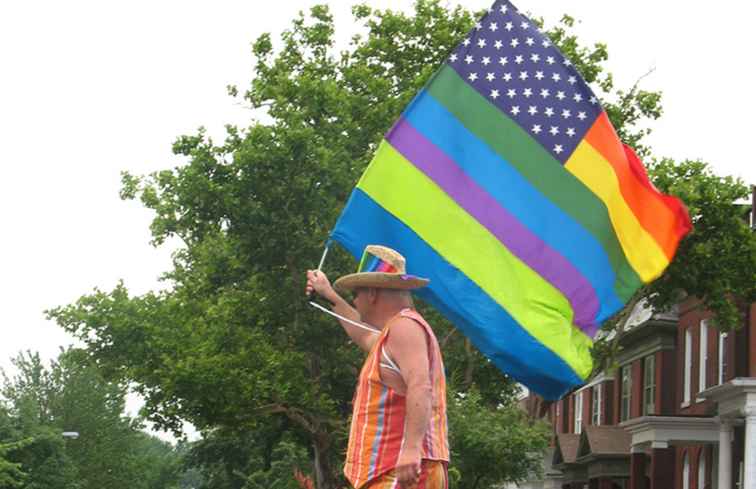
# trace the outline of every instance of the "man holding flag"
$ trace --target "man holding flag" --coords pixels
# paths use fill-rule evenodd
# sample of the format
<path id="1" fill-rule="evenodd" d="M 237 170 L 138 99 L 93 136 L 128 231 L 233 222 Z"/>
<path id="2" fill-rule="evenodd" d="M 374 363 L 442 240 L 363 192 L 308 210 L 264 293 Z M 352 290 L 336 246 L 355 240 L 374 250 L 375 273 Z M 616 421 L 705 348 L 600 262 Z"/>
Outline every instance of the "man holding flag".
<path id="1" fill-rule="evenodd" d="M 461 42 L 388 131 L 350 197 L 330 236 L 358 258 L 367 244 L 379 243 L 401 251 L 411 268 L 410 272 L 430 278 L 430 284 L 416 294 L 447 317 L 501 370 L 546 399 L 555 400 L 586 381 L 593 371 L 592 342 L 602 323 L 623 308 L 640 288 L 659 277 L 673 259 L 679 243 L 692 227 L 683 203 L 655 189 L 634 151 L 621 142 L 595 94 L 571 63 L 534 24 L 508 1 L 498 0 Z"/>
<path id="2" fill-rule="evenodd" d="M 408 106 L 384 138 L 349 199 L 330 236 L 358 258 L 368 244 L 379 243 L 400 251 L 412 268 L 408 271 L 431 279 L 428 286 L 417 290 L 417 295 L 436 308 L 460 329 L 499 369 L 548 400 L 556 400 L 588 379 L 593 370 L 591 348 L 601 324 L 624 307 L 639 289 L 659 277 L 673 259 L 679 243 L 692 227 L 686 208 L 678 199 L 658 192 L 634 151 L 619 139 L 599 100 L 572 64 L 533 23 L 506 0 L 497 0 Z M 311 272 L 309 287 L 330 295 L 325 284 L 318 282 L 319 272 Z M 376 423 L 362 432 L 372 435 L 381 431 Z M 349 452 L 364 436 L 355 439 L 354 422 Z M 350 313 L 335 296 L 335 308 Z M 349 479 L 359 489 L 366 479 Z"/>
<path id="3" fill-rule="evenodd" d="M 447 485 L 447 466 L 449 459 L 447 432 L 445 374 L 439 345 L 431 328 L 414 308 L 409 290 L 427 286 L 428 280 L 406 274 L 404 258 L 394 250 L 380 246 L 367 246 L 357 273 L 340 278 L 334 285 L 339 290 L 354 291 L 353 307 L 334 290 L 325 274 L 318 270 L 308 270 L 306 293 L 315 292 L 330 302 L 342 325 L 352 340 L 368 354 L 360 373 L 353 403 L 353 412 L 344 474 L 355 488 L 384 489 L 399 487 L 425 489 L 445 489 Z"/>

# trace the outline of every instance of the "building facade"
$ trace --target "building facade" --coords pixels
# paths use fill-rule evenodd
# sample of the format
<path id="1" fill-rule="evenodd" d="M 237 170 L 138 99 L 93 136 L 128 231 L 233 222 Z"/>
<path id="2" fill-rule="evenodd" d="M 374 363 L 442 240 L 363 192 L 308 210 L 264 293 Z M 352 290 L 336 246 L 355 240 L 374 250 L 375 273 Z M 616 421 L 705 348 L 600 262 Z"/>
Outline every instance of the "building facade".
<path id="1" fill-rule="evenodd" d="M 620 342 L 622 347 L 616 371 L 601 376 L 550 406 L 548 417 L 554 428 L 554 446 L 550 464 L 545 464 L 546 479 L 536 487 L 570 489 L 756 489 L 756 303 L 747 311 L 745 324 L 735 332 L 721 333 L 714 325 L 710 315 L 698 309 L 691 299 L 670 313 L 653 315 L 642 303 L 633 311 Z"/>

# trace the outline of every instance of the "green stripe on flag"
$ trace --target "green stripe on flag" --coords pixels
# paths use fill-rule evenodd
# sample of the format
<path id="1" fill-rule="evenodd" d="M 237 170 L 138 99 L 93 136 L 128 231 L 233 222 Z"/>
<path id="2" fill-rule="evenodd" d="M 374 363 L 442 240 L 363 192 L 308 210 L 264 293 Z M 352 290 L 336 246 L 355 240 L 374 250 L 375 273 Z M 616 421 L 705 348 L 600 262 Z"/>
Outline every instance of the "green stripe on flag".
<path id="1" fill-rule="evenodd" d="M 449 66 L 444 66 L 437 74 L 426 90 L 480 140 L 519 171 L 538 190 L 593 235 L 605 250 L 617 277 L 615 291 L 622 300 L 628 300 L 642 284 L 640 278 L 625 256 L 613 228 L 606 208 L 602 201 L 568 171 L 518 125 L 474 90 Z"/>
<path id="2" fill-rule="evenodd" d="M 590 350 L 592 340 L 572 324 L 573 312 L 565 296 L 515 256 L 494 236 L 455 202 L 432 181 L 399 153 L 387 142 L 383 140 L 374 158 L 357 185 L 382 207 L 410 228 L 438 253 L 480 287 L 538 341 L 562 358 L 579 375 L 584 378 L 590 373 L 592 366 Z"/>

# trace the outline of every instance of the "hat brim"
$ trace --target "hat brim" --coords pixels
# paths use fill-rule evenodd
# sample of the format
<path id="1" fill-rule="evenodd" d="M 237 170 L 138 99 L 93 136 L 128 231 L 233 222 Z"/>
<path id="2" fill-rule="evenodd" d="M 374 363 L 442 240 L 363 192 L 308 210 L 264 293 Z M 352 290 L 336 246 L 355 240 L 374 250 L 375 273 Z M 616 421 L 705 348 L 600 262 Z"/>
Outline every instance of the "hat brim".
<path id="1" fill-rule="evenodd" d="M 379 272 L 364 272 L 360 273 L 355 273 L 344 276 L 334 282 L 334 287 L 341 290 L 352 290 L 356 288 L 365 287 L 393 289 L 408 290 L 417 289 L 427 286 L 430 281 L 424 278 L 411 275 L 403 274 Z"/>

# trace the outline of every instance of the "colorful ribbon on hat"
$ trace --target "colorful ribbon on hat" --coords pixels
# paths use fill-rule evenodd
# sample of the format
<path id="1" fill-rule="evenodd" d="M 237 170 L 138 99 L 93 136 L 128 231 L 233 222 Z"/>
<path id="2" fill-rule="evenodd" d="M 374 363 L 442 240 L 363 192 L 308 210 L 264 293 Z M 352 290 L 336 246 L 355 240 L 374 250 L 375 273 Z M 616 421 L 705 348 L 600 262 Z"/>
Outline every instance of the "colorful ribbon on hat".
<path id="1" fill-rule="evenodd" d="M 371 272 L 397 273 L 397 269 L 392 265 L 378 257 L 370 253 L 366 250 L 363 254 L 357 271 L 358 273 Z"/>

